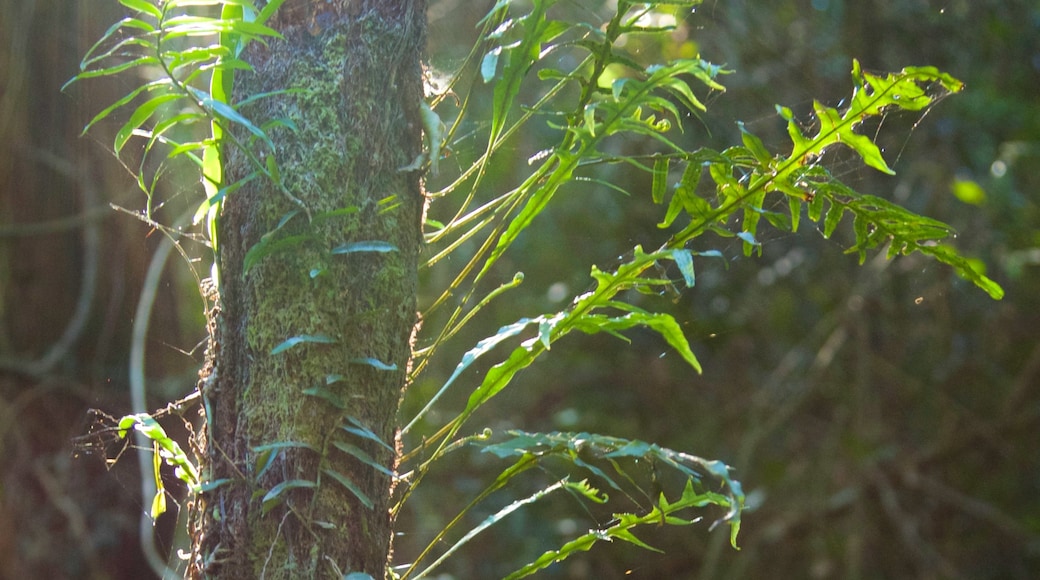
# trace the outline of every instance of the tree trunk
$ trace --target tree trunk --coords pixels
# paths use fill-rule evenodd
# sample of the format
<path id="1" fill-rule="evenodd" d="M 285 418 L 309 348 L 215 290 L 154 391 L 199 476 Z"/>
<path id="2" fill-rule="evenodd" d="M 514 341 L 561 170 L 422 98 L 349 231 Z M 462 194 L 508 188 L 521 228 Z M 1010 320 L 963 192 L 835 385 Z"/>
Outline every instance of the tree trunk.
<path id="1" fill-rule="evenodd" d="M 289 0 L 273 22 L 286 39 L 252 44 L 244 57 L 256 70 L 236 75 L 236 100 L 271 91 L 295 89 L 246 104 L 239 112 L 258 124 L 281 118 L 293 122 L 268 128 L 285 191 L 257 178 L 226 197 L 219 227 L 220 295 L 208 378 L 202 382 L 208 418 L 204 480 L 228 482 L 203 493 L 197 507 L 193 576 L 213 578 L 340 578 L 353 571 L 384 578 L 390 549 L 391 523 L 388 508 L 392 478 L 357 458 L 365 453 L 383 467 L 394 468 L 396 455 L 374 438 L 394 446 L 396 414 L 409 363 L 416 312 L 417 265 L 424 203 L 417 172 L 399 170 L 414 161 L 421 148 L 421 55 L 425 40 L 425 0 L 338 0 L 333 3 Z M 225 167 L 229 184 L 256 170 L 241 152 L 229 149 Z M 248 254 L 267 235 L 268 248 L 282 248 L 256 259 Z M 258 446 L 281 444 L 268 455 Z M 235 135 L 245 143 L 251 134 L 240 130 Z M 269 154 L 260 146 L 260 163 Z M 366 427 L 375 437 L 360 435 Z"/>

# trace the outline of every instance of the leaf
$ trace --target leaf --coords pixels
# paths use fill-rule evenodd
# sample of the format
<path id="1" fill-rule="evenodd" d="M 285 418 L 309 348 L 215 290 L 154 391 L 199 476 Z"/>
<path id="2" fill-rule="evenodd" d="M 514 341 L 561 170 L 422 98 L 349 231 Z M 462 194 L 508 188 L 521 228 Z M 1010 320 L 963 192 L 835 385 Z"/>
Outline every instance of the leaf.
<path id="1" fill-rule="evenodd" d="M 268 512 L 282 502 L 281 495 L 288 490 L 297 489 L 312 489 L 317 487 L 317 484 L 313 481 L 301 479 L 293 479 L 280 482 L 272 488 L 263 496 L 262 503 L 262 514 L 266 515 Z"/>
<path id="2" fill-rule="evenodd" d="M 424 408 L 401 430 L 402 434 L 408 432 L 433 406 L 461 374 L 468 367 L 503 341 L 516 336 L 531 324 L 540 320 L 524 318 L 514 323 L 500 328 L 495 335 L 480 340 L 475 347 L 466 352 L 452 374 L 434 396 L 430 398 Z"/>
<path id="3" fill-rule="evenodd" d="M 282 183 L 280 171 L 274 155 L 267 155 L 265 158 L 265 165 L 267 170 L 267 174 L 274 183 L 280 186 Z"/>
<path id="4" fill-rule="evenodd" d="M 465 413 L 470 413 L 490 399 L 507 386 L 515 374 L 532 363 L 536 356 L 528 348 L 520 347 L 513 350 L 507 360 L 494 366 L 489 370 L 481 384 L 470 396 L 467 402 Z"/>
<path id="5" fill-rule="evenodd" d="M 496 77 L 499 57 L 503 47 L 496 47 L 486 53 L 481 62 L 480 70 L 482 78 L 485 83 L 488 83 Z"/>
<path id="6" fill-rule="evenodd" d="M 547 551 L 540 557 L 507 576 L 507 580 L 514 580 L 528 576 L 555 563 L 560 562 L 580 552 L 587 551 L 598 541 L 610 541 L 615 538 L 652 550 L 657 551 L 637 538 L 630 530 L 641 525 L 659 525 L 663 522 L 672 525 L 688 525 L 697 520 L 688 520 L 670 516 L 683 510 L 714 504 L 727 507 L 728 502 L 726 497 L 708 492 L 699 495 L 693 488 L 692 482 L 688 481 L 681 497 L 674 502 L 670 502 L 662 495 L 657 506 L 644 515 L 628 513 L 614 514 L 614 524 L 606 528 L 591 531 L 566 543 L 558 550 Z M 730 522 L 734 529 L 739 529 L 739 520 Z M 731 538 L 735 540 L 735 532 L 731 532 Z"/>
<path id="7" fill-rule="evenodd" d="M 374 505 L 373 501 L 350 479 L 346 476 L 334 470 L 326 468 L 321 471 L 331 477 L 349 491 L 368 509 L 373 509 Z"/>
<path id="8" fill-rule="evenodd" d="M 883 158 L 879 149 L 870 138 L 853 132 L 856 123 L 842 116 L 837 110 L 824 106 L 818 101 L 814 101 L 814 111 L 820 124 L 819 134 L 836 143 L 841 143 L 855 150 L 863 159 L 866 164 L 884 173 L 891 175 L 896 174 L 887 164 Z"/>
<path id="9" fill-rule="evenodd" d="M 341 380 L 332 378 L 340 375 L 329 375 L 326 379 L 325 384 L 321 384 L 302 390 L 303 394 L 320 398 L 331 404 L 336 408 L 344 411 L 347 407 L 345 402 L 340 395 L 327 388 L 327 386 Z"/>
<path id="10" fill-rule="evenodd" d="M 695 284 L 695 274 L 692 257 L 692 251 L 682 249 L 672 250 L 671 255 L 684 279 L 687 288 L 692 288 Z"/>
<path id="11" fill-rule="evenodd" d="M 711 212 L 711 205 L 696 193 L 702 171 L 702 166 L 689 162 L 686 167 L 666 212 L 665 218 L 657 225 L 660 229 L 669 227 L 679 215 L 680 211 L 684 211 L 695 220 L 704 220 Z"/>
<path id="12" fill-rule="evenodd" d="M 372 467 L 378 471 L 395 479 L 396 474 L 391 470 L 371 457 L 370 455 L 363 450 L 351 444 L 342 441 L 334 440 L 333 445 L 338 449 L 354 457 L 363 463 Z"/>
<path id="13" fill-rule="evenodd" d="M 141 94 L 146 91 L 150 91 L 165 87 L 169 85 L 168 79 L 160 79 L 137 87 L 104 109 L 93 117 L 86 125 L 81 133 L 81 136 L 86 134 L 93 125 L 106 118 L 114 111 L 131 102 Z"/>
<path id="14" fill-rule="evenodd" d="M 739 121 L 737 123 L 741 133 L 742 140 L 745 146 L 754 156 L 758 162 L 764 165 L 769 165 L 772 160 L 772 156 L 761 140 L 761 139 L 749 132 L 746 128 L 743 122 Z"/>
<path id="15" fill-rule="evenodd" d="M 370 366 L 378 370 L 385 371 L 394 371 L 398 370 L 397 364 L 388 364 L 372 357 L 362 357 L 360 358 L 351 358 L 348 362 L 352 364 L 365 365 Z"/>
<path id="16" fill-rule="evenodd" d="M 279 7 L 282 5 L 285 0 L 269 0 L 260 11 L 255 21 L 260 24 L 265 23 L 271 16 L 275 14 Z"/>
<path id="17" fill-rule="evenodd" d="M 167 508 L 165 487 L 162 480 L 160 468 L 161 462 L 159 451 L 159 446 L 157 442 L 153 442 L 153 476 L 157 490 L 151 506 L 150 515 L 153 521 L 165 512 Z"/>
<path id="18" fill-rule="evenodd" d="M 456 551 L 486 529 L 501 521 L 506 517 L 521 508 L 537 501 L 560 489 L 564 489 L 569 486 L 566 477 L 542 489 L 527 497 L 514 501 L 493 514 L 487 517 L 479 524 L 473 528 L 444 552 L 441 556 L 422 571 L 417 577 L 426 576 L 442 563 Z"/>
<path id="19" fill-rule="evenodd" d="M 312 335 L 304 334 L 288 338 L 271 350 L 270 355 L 276 355 L 282 353 L 298 345 L 307 343 L 330 344 L 337 343 L 336 339 L 323 334 Z"/>
<path id="20" fill-rule="evenodd" d="M 145 13 L 153 17 L 158 20 L 162 17 L 162 11 L 149 0 L 119 0 L 120 3 L 130 9 L 140 13 Z"/>
<path id="21" fill-rule="evenodd" d="M 231 483 L 233 479 L 225 478 L 212 480 L 201 483 L 195 490 L 198 493 L 206 493 L 224 485 Z"/>
<path id="22" fill-rule="evenodd" d="M 341 428 L 346 431 L 361 437 L 375 442 L 388 450 L 392 453 L 396 453 L 393 447 L 387 443 L 381 438 L 357 419 L 349 416 L 346 418 L 354 427 L 342 426 Z"/>
<path id="23" fill-rule="evenodd" d="M 970 261 L 962 257 L 951 247 L 942 245 L 922 246 L 919 251 L 953 267 L 959 276 L 971 282 L 984 291 L 994 300 L 1000 300 L 1004 297 L 1005 291 L 1001 286 L 976 269 Z"/>
<path id="24" fill-rule="evenodd" d="M 331 253 L 335 255 L 366 252 L 385 253 L 398 251 L 398 248 L 392 244 L 382 241 L 362 241 L 343 244 L 331 250 Z"/>
<path id="25" fill-rule="evenodd" d="M 621 317 L 613 318 L 596 318 L 592 315 L 581 318 L 593 323 L 587 327 L 583 326 L 581 330 L 588 333 L 600 331 L 619 331 L 639 325 L 649 327 L 658 332 L 675 351 L 679 353 L 688 364 L 698 373 L 702 372 L 701 365 L 691 350 L 688 342 L 679 325 L 671 315 L 660 313 L 632 312 Z"/>
<path id="26" fill-rule="evenodd" d="M 113 149 L 117 157 L 126 143 L 134 132 L 144 123 L 156 113 L 158 108 L 165 104 L 182 98 L 181 95 L 172 93 L 155 96 L 136 108 L 129 120 L 122 126 L 115 136 Z"/>
<path id="27" fill-rule="evenodd" d="M 295 235 L 277 239 L 270 235 L 274 232 L 269 232 L 250 248 L 243 260 L 243 277 L 262 259 L 268 256 L 294 248 L 316 239 L 313 234 L 307 234 Z"/>
<path id="28" fill-rule="evenodd" d="M 663 202 L 664 195 L 667 188 L 667 181 L 669 166 L 669 160 L 666 156 L 655 160 L 653 170 L 652 195 L 652 199 L 655 204 L 659 204 Z"/>
<path id="29" fill-rule="evenodd" d="M 146 66 L 161 65 L 160 61 L 156 57 L 150 56 L 144 56 L 112 66 L 103 68 L 84 71 L 78 74 L 73 80 L 77 80 L 107 76 L 111 76 L 137 67 Z M 161 81 L 167 85 L 168 79 L 160 79 L 155 83 Z M 148 85 L 143 85 L 137 89 L 141 89 Z"/>
<path id="30" fill-rule="evenodd" d="M 273 450 L 278 450 L 288 448 L 302 448 L 317 451 L 311 444 L 305 442 L 291 441 L 280 441 L 267 444 L 263 444 L 252 448 L 253 452 L 260 453 Z"/>
<path id="31" fill-rule="evenodd" d="M 214 114 L 215 116 L 240 125 L 247 129 L 251 133 L 262 140 L 273 150 L 274 146 L 273 143 L 263 130 L 256 126 L 228 104 L 215 99 L 206 93 L 190 86 L 186 87 L 198 101 L 200 106 Z"/>
<path id="32" fill-rule="evenodd" d="M 736 236 L 742 240 L 747 246 L 754 247 L 760 247 L 761 245 L 756 239 L 753 233 L 746 231 L 736 232 Z M 744 253 L 748 253 L 747 251 Z"/>
<path id="33" fill-rule="evenodd" d="M 305 448 L 313 451 L 314 447 L 306 443 L 301 442 L 283 441 L 254 447 L 253 450 L 257 454 L 254 464 L 254 479 L 258 481 L 273 465 L 279 452 L 283 449 L 288 448 Z"/>

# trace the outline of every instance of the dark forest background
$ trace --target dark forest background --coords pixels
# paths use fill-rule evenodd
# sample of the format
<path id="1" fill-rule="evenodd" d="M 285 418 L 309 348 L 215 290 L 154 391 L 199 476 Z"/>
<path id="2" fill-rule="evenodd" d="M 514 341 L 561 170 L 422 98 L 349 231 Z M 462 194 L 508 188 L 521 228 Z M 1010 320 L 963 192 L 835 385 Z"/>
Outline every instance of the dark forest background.
<path id="1" fill-rule="evenodd" d="M 857 190 L 886 197 L 957 227 L 959 249 L 983 262 L 1008 295 L 997 303 L 944 267 L 914 256 L 888 261 L 877 255 L 860 267 L 840 235 L 825 241 L 811 225 L 795 235 L 764 233 L 762 258 L 743 258 L 738 242 L 720 247 L 728 262 L 699 265 L 696 287 L 664 303 L 682 324 L 706 372 L 697 377 L 653 334 L 632 333 L 632 346 L 600 335 L 564 341 L 481 419 L 491 427 L 600 432 L 645 440 L 731 464 L 749 496 L 738 552 L 729 548 L 725 528 L 709 531 L 709 524 L 644 531 L 640 538 L 665 552 L 657 555 L 624 545 L 604 545 L 543 573 L 548 578 L 1032 578 L 1040 575 L 1040 168 L 1040 7 L 1032 0 L 822 0 L 764 3 L 721 1 L 702 4 L 674 36 L 640 49 L 701 57 L 736 71 L 722 79 L 729 91 L 714 95 L 689 142 L 721 148 L 740 141 L 735 121 L 742 120 L 778 150 L 786 141 L 773 105 L 783 103 L 805 117 L 814 97 L 834 107 L 849 95 L 851 59 L 876 72 L 931 64 L 966 82 L 967 89 L 920 116 L 889 115 L 876 137 L 897 176 L 882 176 L 837 154 L 830 166 Z M 136 459 L 128 453 L 112 469 L 71 444 L 90 427 L 90 407 L 118 416 L 130 411 L 127 375 L 131 327 L 145 272 L 162 235 L 108 204 L 139 210 L 145 202 L 131 175 L 108 151 L 115 125 L 103 124 L 83 138 L 80 130 L 96 112 L 129 90 L 130 80 L 81 83 L 61 93 L 84 52 L 122 12 L 114 0 L 1 0 L 0 10 L 0 578 L 145 578 L 150 574 L 138 549 L 139 491 Z M 660 207 L 601 188 L 565 190 L 516 251 L 512 267 L 528 275 L 523 289 L 488 311 L 484 326 L 457 340 L 411 390 L 404 414 L 437 390 L 465 350 L 502 324 L 542 312 L 588 283 L 588 261 L 604 266 L 656 229 Z M 191 391 L 202 356 L 204 319 L 194 279 L 176 256 L 167 265 L 152 317 L 147 363 L 149 405 L 156 408 Z M 564 498 L 512 517 L 462 552 L 443 572 L 459 579 L 496 577 L 601 521 Z M 406 561 L 500 466 L 475 453 L 458 455 L 421 490 L 399 522 L 398 555 Z M 461 61 L 490 2 L 438 0 L 430 6 L 431 70 L 449 71 Z M 196 185 L 169 178 L 170 219 L 201 196 Z M 635 189 L 642 176 L 615 169 L 600 178 Z M 165 539 L 174 529 L 173 513 L 158 524 Z M 502 183 L 523 169 L 501 167 Z M 428 288 L 440 283 L 437 270 L 426 273 Z"/>

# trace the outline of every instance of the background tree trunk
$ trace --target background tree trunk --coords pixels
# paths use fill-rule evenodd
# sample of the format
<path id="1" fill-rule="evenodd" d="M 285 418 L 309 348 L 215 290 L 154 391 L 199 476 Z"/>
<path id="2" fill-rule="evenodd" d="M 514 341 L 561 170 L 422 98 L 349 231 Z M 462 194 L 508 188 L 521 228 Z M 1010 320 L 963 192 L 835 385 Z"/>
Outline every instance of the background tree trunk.
<path id="1" fill-rule="evenodd" d="M 373 0 L 348 2 L 286 2 L 274 24 L 286 37 L 265 46 L 254 42 L 246 58 L 256 71 L 236 75 L 236 99 L 291 87 L 301 91 L 258 100 L 240 111 L 256 123 L 289 118 L 299 129 L 273 128 L 269 131 L 286 188 L 306 206 L 306 213 L 270 183 L 257 179 L 227 197 L 220 225 L 221 294 L 209 379 L 203 382 L 208 409 L 207 480 L 227 479 L 231 482 L 203 495 L 194 537 L 198 557 L 192 574 L 218 578 L 318 578 L 361 572 L 383 578 L 390 548 L 389 477 L 343 451 L 344 444 L 358 447 L 390 469 L 396 460 L 387 448 L 343 428 L 362 424 L 393 446 L 396 414 L 410 356 L 410 338 L 416 323 L 417 264 L 424 202 L 417 172 L 399 171 L 420 153 L 421 55 L 425 39 L 424 0 Z M 302 242 L 262 258 L 246 272 L 246 253 L 268 233 L 280 239 L 298 236 Z M 254 170 L 241 152 L 231 151 L 226 164 L 229 183 Z M 331 252 L 348 244 L 374 241 L 391 244 L 395 251 Z M 330 337 L 335 343 L 304 342 L 277 354 L 271 352 L 287 339 L 304 335 Z M 266 470 L 256 447 L 281 442 L 305 444 L 280 449 Z M 292 211 L 300 211 L 273 234 L 280 221 Z M 304 394 L 317 386 L 325 397 Z"/>

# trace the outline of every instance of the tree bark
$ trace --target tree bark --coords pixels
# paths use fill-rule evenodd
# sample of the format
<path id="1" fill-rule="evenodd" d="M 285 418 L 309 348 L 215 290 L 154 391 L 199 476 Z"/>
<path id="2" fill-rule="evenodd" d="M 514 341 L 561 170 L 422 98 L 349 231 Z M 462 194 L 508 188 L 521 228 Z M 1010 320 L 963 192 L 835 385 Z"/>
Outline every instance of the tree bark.
<path id="1" fill-rule="evenodd" d="M 356 447 L 392 470 L 396 455 L 357 428 L 369 428 L 381 441 L 394 446 L 396 413 L 407 373 L 416 314 L 417 267 L 424 203 L 418 171 L 401 171 L 421 152 L 421 57 L 425 40 L 425 0 L 341 0 L 334 2 L 288 1 L 273 24 L 286 38 L 263 45 L 255 41 L 244 56 L 256 70 L 236 74 L 236 100 L 271 91 L 294 90 L 252 102 L 239 111 L 258 125 L 278 118 L 292 121 L 268 126 L 275 151 L 259 146 L 258 160 L 274 154 L 286 191 L 258 178 L 226 196 L 219 226 L 220 296 L 208 373 L 202 382 L 207 414 L 207 436 L 202 444 L 205 481 L 228 480 L 198 498 L 191 576 L 213 578 L 340 578 L 353 571 L 384 578 L 390 549 L 391 523 L 388 507 L 393 482 L 389 476 L 357 458 Z M 242 152 L 229 148 L 224 170 L 230 184 L 257 169 Z M 265 237 L 283 248 L 255 260 L 247 270 L 247 254 Z M 281 444 L 267 456 L 259 446 Z M 243 129 L 235 135 L 246 142 L 251 135 Z"/>

